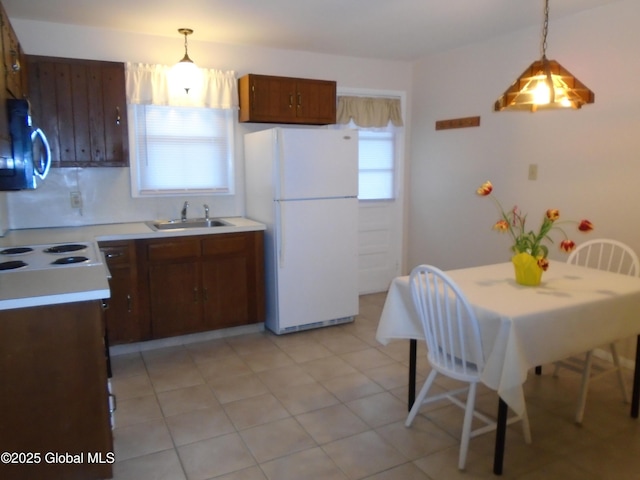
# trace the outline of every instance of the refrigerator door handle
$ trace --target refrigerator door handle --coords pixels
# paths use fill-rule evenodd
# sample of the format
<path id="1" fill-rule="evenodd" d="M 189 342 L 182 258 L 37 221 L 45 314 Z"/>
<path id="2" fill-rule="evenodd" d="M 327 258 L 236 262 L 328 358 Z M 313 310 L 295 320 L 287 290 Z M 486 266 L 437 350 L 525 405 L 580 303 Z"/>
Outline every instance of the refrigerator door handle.
<path id="1" fill-rule="evenodd" d="M 275 187 L 275 193 L 277 199 L 282 199 L 282 193 L 284 190 L 285 166 L 284 136 L 281 129 L 277 129 L 276 133 L 277 149 L 277 173 L 279 177 Z"/>
<path id="2" fill-rule="evenodd" d="M 285 239 L 284 241 L 286 224 L 284 217 L 283 206 L 281 201 L 277 199 L 276 204 L 276 223 L 278 226 L 276 237 L 278 257 L 279 267 L 283 269 L 285 262 Z"/>

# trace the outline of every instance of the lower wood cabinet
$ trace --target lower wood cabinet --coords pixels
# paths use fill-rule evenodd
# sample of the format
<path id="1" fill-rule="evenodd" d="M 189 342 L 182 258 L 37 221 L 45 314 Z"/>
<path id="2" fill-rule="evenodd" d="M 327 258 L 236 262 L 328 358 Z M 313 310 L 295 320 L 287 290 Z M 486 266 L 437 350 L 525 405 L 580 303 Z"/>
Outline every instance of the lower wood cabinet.
<path id="1" fill-rule="evenodd" d="M 0 376 L 2 383 L 0 398 L 0 452 L 22 452 L 21 462 L 0 463 L 0 478 L 17 480 L 48 479 L 76 479 L 91 480 L 112 478 L 113 443 L 110 424 L 102 306 L 100 300 L 0 311 Z M 55 454 L 71 456 L 62 457 L 64 461 L 56 460 Z"/>
<path id="2" fill-rule="evenodd" d="M 108 336 L 111 345 L 140 341 L 142 339 L 148 337 L 148 328 L 140 314 L 141 297 L 139 293 L 135 241 L 123 241 L 100 242 L 99 247 L 105 258 L 111 277 L 109 281 L 110 297 L 106 302 L 107 307 L 105 314 Z"/>
<path id="3" fill-rule="evenodd" d="M 151 320 L 151 338 L 160 338 L 197 332 L 206 330 L 202 312 L 205 294 L 203 294 L 200 254 L 200 240 L 196 237 L 145 241 L 146 267 L 146 277 L 148 282 L 149 312 Z"/>
<path id="4" fill-rule="evenodd" d="M 253 235 L 240 234 L 230 235 L 214 235 L 202 239 L 202 256 L 203 318 L 206 326 L 210 329 L 224 328 L 264 321 L 264 283 L 263 260 L 263 239 L 262 232 L 253 232 Z"/>
<path id="5" fill-rule="evenodd" d="M 106 313 L 110 344 L 114 344 L 161 338 L 262 322 L 265 316 L 263 231 L 137 240 L 128 242 L 100 242 L 100 249 L 105 252 L 112 277 L 110 282 L 111 296 Z"/>

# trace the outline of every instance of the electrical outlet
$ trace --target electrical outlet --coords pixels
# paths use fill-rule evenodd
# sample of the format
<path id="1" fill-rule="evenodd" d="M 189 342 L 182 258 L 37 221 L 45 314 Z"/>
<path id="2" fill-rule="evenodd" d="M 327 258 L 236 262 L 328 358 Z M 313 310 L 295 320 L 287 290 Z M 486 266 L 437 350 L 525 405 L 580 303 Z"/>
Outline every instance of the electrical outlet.
<path id="1" fill-rule="evenodd" d="M 77 191 L 73 191 L 75 192 L 70 192 L 70 200 L 71 208 L 82 208 L 82 200 L 81 193 Z"/>
<path id="2" fill-rule="evenodd" d="M 537 180 L 538 172 L 538 165 L 536 164 L 529 164 L 528 173 L 528 179 L 531 180 Z"/>

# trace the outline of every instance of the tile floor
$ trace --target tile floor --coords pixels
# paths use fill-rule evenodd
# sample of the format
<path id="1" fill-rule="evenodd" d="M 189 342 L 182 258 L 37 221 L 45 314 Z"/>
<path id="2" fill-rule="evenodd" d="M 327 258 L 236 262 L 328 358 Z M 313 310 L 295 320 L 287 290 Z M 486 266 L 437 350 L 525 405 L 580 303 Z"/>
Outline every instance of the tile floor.
<path id="1" fill-rule="evenodd" d="M 376 342 L 375 333 L 385 294 L 362 296 L 360 314 L 354 323 L 282 336 L 261 332 L 113 357 L 114 387 L 118 400 L 114 438 L 115 455 L 114 478 L 118 480 L 290 480 L 366 479 L 371 480 L 441 480 L 495 478 L 492 473 L 493 433 L 472 439 L 465 473 L 456 470 L 462 410 L 447 403 L 433 405 L 417 417 L 412 427 L 405 429 L 408 341 L 396 341 L 385 347 Z M 531 374 L 525 386 L 534 444 L 525 445 L 518 424 L 508 428 L 504 479 L 550 479 L 575 480 L 616 479 L 640 480 L 640 422 L 630 418 L 628 405 L 623 404 L 613 375 L 592 384 L 583 426 L 571 422 L 577 394 L 578 374 L 565 369 L 557 379 L 546 366 L 541 377 Z M 485 388 L 479 398 L 480 407 L 493 414 L 498 404 L 494 393 Z M 428 369 L 423 348 L 419 353 L 419 381 L 423 381 Z"/>

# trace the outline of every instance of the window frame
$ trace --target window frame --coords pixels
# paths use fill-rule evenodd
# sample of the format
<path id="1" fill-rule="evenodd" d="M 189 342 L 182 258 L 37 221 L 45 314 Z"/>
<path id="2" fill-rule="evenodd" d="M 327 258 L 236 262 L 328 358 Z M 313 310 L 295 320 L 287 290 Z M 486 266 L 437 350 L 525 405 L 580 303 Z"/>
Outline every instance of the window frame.
<path id="1" fill-rule="evenodd" d="M 359 132 L 359 148 L 362 141 L 362 132 L 373 133 L 383 133 L 391 135 L 390 143 L 393 156 L 391 163 L 391 167 L 386 169 L 368 169 L 361 166 L 360 157 L 358 167 L 359 193 L 358 197 L 359 201 L 370 202 L 395 201 L 397 197 L 397 167 L 398 161 L 397 130 L 394 130 L 395 127 L 379 128 L 364 128 L 350 123 L 349 126 L 355 129 Z M 388 172 L 391 178 L 389 179 L 391 192 L 389 197 L 360 198 L 360 186 L 363 182 L 361 180 L 361 174 L 374 171 L 382 172 L 384 171 Z"/>
<path id="2" fill-rule="evenodd" d="M 388 202 L 403 201 L 402 196 L 404 172 L 405 138 L 405 127 L 396 127 L 390 124 L 384 129 L 392 129 L 394 136 L 394 141 L 393 190 L 391 198 L 368 199 L 357 199 L 361 202 L 366 202 L 370 203 L 379 202 Z M 406 93 L 402 91 L 390 91 L 370 89 L 344 88 L 338 87 L 337 96 L 345 95 L 350 96 L 375 97 L 396 98 L 400 99 L 401 105 L 403 125 L 407 125 L 406 112 Z M 331 128 L 350 128 L 358 131 L 367 130 L 375 130 L 357 126 L 352 121 L 348 124 L 336 124 Z M 358 172 L 360 175 L 360 168 Z"/>
<path id="3" fill-rule="evenodd" d="M 138 146 L 139 141 L 137 118 L 139 109 L 149 107 L 148 105 L 128 104 L 130 163 L 130 171 L 131 193 L 133 198 L 143 198 L 210 195 L 219 196 L 230 196 L 235 194 L 236 182 L 235 136 L 237 131 L 236 110 L 232 109 L 211 109 L 207 107 L 187 107 L 163 105 L 150 105 L 154 107 L 173 109 L 183 109 L 206 108 L 210 110 L 219 110 L 227 117 L 221 120 L 225 125 L 226 137 L 226 157 L 224 161 L 226 165 L 226 185 L 219 188 L 214 187 L 208 188 L 175 188 L 143 189 L 141 182 L 143 174 L 140 163 L 146 160 L 139 157 Z M 222 138 L 225 134 L 213 135 L 209 139 Z"/>

